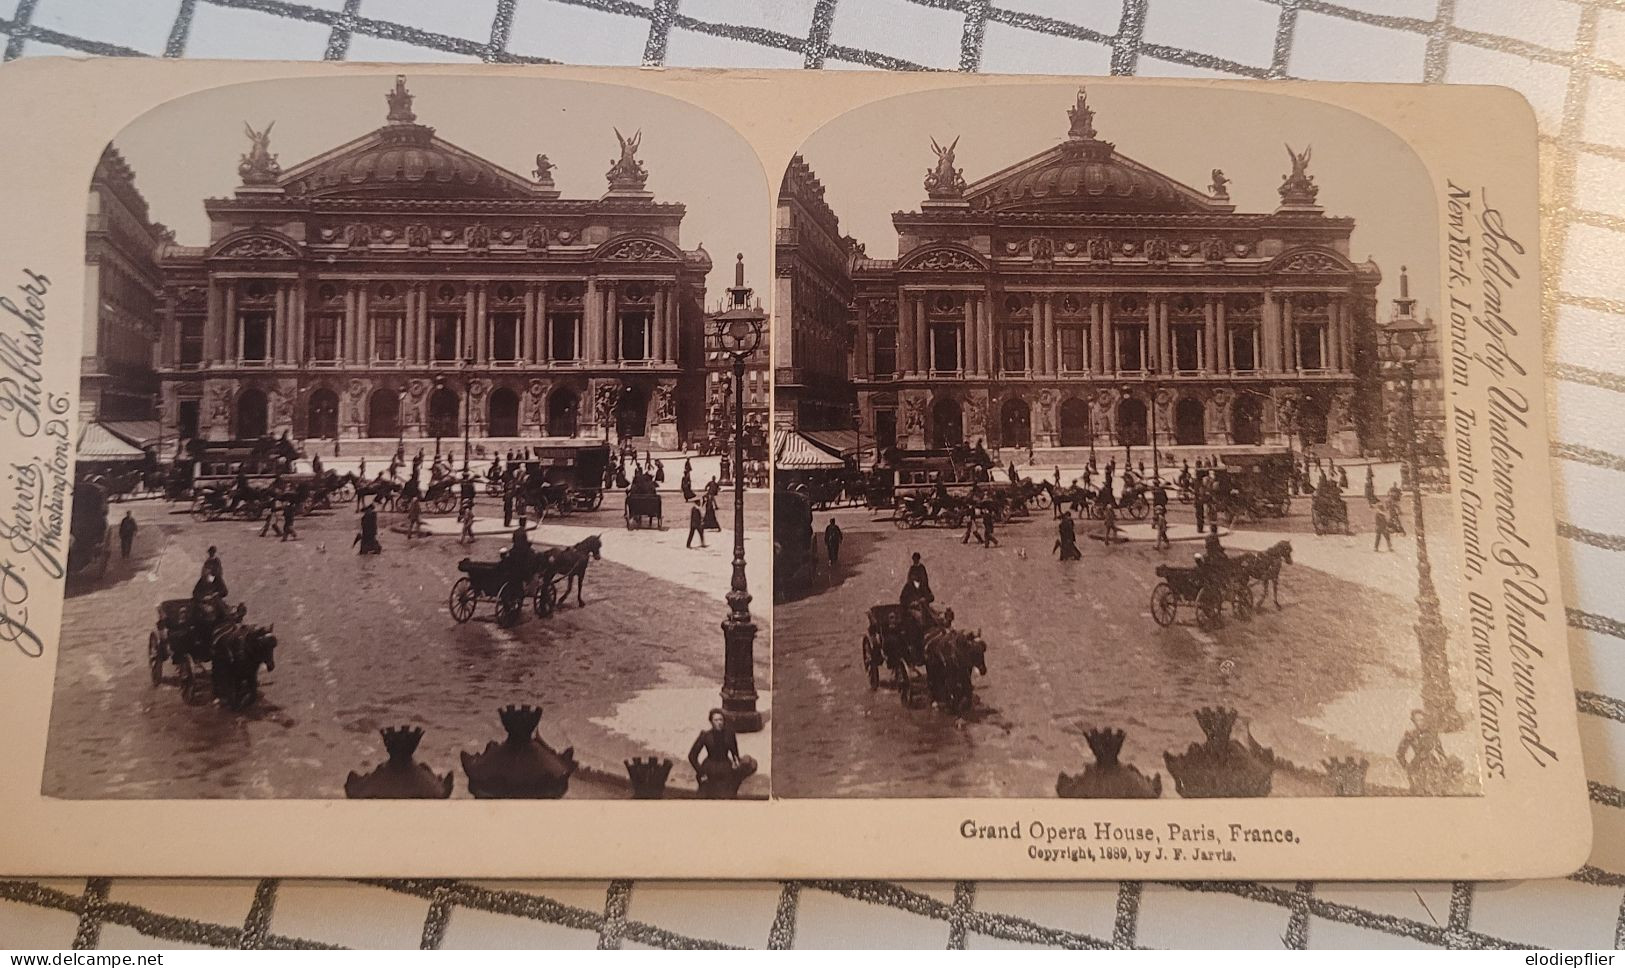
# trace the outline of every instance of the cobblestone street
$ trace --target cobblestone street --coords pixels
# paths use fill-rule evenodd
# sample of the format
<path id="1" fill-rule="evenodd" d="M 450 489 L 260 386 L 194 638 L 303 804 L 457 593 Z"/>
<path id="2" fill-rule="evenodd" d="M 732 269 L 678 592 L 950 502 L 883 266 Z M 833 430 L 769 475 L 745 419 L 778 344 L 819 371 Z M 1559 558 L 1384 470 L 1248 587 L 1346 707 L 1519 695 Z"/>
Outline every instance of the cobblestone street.
<path id="1" fill-rule="evenodd" d="M 378 728 L 410 722 L 426 728 L 418 759 L 457 776 L 454 796 L 468 796 L 457 754 L 501 737 L 496 709 L 509 704 L 540 703 L 544 712 L 539 734 L 556 749 L 573 745 L 584 770 L 572 781 L 569 796 L 624 796 L 624 757 L 658 755 L 677 761 L 669 786 L 693 791 L 693 775 L 682 759 L 718 699 L 723 667 L 722 620 L 731 559 L 731 531 L 710 534 L 708 549 L 684 549 L 687 515 L 679 497 L 666 494 L 667 530 L 626 531 L 619 494 L 610 494 L 599 512 L 547 519 L 531 538 L 540 547 L 569 544 L 601 532 L 604 558 L 590 565 L 582 608 L 571 602 L 547 619 L 528 613 L 513 629 L 498 628 L 490 602 L 460 627 L 447 614 L 447 596 L 462 557 L 493 561 L 508 541 L 498 501 L 480 499 L 476 544 L 459 545 L 453 518 L 425 518 L 435 535 L 412 541 L 389 529 L 401 516 L 380 514 L 384 554 L 360 558 L 350 544 L 357 527 L 353 504 L 298 521 L 295 542 L 258 537 L 259 523 L 196 520 L 157 500 L 113 506 L 114 519 L 132 507 L 141 526 L 130 561 L 114 561 L 104 580 L 72 591 L 67 599 L 43 788 L 47 795 L 71 798 L 341 798 L 347 771 L 368 769 L 385 758 Z M 249 623 L 273 623 L 278 642 L 276 671 L 261 674 L 261 700 L 240 714 L 211 703 L 187 707 L 168 666 L 163 686 L 152 687 L 146 666 L 147 639 L 159 601 L 188 596 L 208 545 L 218 546 L 232 603 L 246 603 Z M 756 673 L 763 710 L 770 708 L 766 500 L 747 494 L 747 544 L 757 602 Z M 740 736 L 741 751 L 758 759 L 762 772 L 746 782 L 741 795 L 766 795 L 770 752 L 766 733 Z M 725 493 L 720 516 L 731 530 L 731 503 Z"/>
<path id="2" fill-rule="evenodd" d="M 1077 774 L 1090 759 L 1083 731 L 1110 726 L 1127 731 L 1123 761 L 1164 775 L 1164 796 L 1174 795 L 1161 754 L 1203 739 L 1193 712 L 1202 706 L 1233 705 L 1256 740 L 1296 766 L 1315 769 L 1325 757 L 1354 755 L 1370 759 L 1369 782 L 1393 789 L 1407 786 L 1394 753 L 1419 697 L 1414 537 L 1396 537 L 1393 552 L 1372 553 L 1371 516 L 1357 492 L 1348 496 L 1354 536 L 1314 536 L 1308 524 L 1308 498 L 1295 498 L 1291 516 L 1225 536 L 1228 550 L 1261 550 L 1282 539 L 1292 540 L 1295 562 L 1281 572 L 1281 610 L 1268 606 L 1247 621 L 1226 616 L 1218 630 L 1200 631 L 1187 608 L 1171 628 L 1158 628 L 1148 611 L 1157 563 L 1187 565 L 1201 548 L 1189 506 L 1172 505 L 1172 549 L 1154 550 L 1147 525 L 1129 526 L 1142 539 L 1111 547 L 1092 539 L 1099 522 L 1079 523 L 1083 561 L 1060 563 L 1051 552 L 1057 529 L 1048 509 L 998 530 L 999 546 L 987 549 L 945 528 L 898 531 L 886 511 L 851 509 L 816 514 L 816 532 L 834 516 L 847 536 L 832 580 L 820 574 L 805 593 L 776 607 L 776 795 L 788 797 L 939 796 L 1053 797 L 1058 770 Z M 903 708 L 892 690 L 869 691 L 859 653 L 869 606 L 896 601 L 913 551 L 921 552 L 939 608 L 953 607 L 957 627 L 980 631 L 988 644 L 988 676 L 974 678 L 977 707 L 964 721 L 930 708 Z M 1446 535 L 1429 544 L 1448 624 L 1454 596 L 1455 564 L 1439 560 Z M 1463 658 L 1470 645 L 1457 635 L 1450 647 L 1459 708 L 1471 708 Z M 1473 749 L 1464 732 L 1444 738 L 1449 750 L 1472 766 Z M 1313 792 L 1279 770 L 1273 792 L 1280 796 Z M 1446 521 L 1444 497 L 1428 498 L 1429 522 Z"/>

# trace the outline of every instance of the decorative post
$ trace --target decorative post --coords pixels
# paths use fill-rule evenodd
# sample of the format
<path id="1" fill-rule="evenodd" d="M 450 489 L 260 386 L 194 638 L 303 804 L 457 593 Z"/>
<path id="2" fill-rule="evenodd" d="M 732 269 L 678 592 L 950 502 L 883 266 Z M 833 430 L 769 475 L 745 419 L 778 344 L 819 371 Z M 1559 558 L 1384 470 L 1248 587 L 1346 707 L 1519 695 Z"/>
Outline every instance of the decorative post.
<path id="1" fill-rule="evenodd" d="M 1426 344 L 1428 326 L 1412 320 L 1390 324 L 1383 334 L 1397 358 L 1403 380 L 1406 436 L 1406 463 L 1411 482 L 1413 516 L 1416 534 L 1418 582 L 1416 631 L 1421 662 L 1422 682 L 1422 705 L 1428 726 L 1439 732 L 1457 732 L 1465 726 L 1450 685 L 1447 647 L 1448 637 L 1432 575 L 1427 549 L 1420 483 L 1415 421 L 1414 382 L 1416 356 Z"/>
<path id="2" fill-rule="evenodd" d="M 741 404 L 747 358 L 760 346 L 767 314 L 760 307 L 749 304 L 751 290 L 744 286 L 743 254 L 739 254 L 736 263 L 735 286 L 729 289 L 729 308 L 710 319 L 711 334 L 719 349 L 732 358 L 733 390 L 733 433 L 734 544 L 730 589 L 726 596 L 730 611 L 722 624 L 725 646 L 725 668 L 720 705 L 728 726 L 736 732 L 755 732 L 763 729 L 763 719 L 756 708 L 757 692 L 754 681 L 754 641 L 757 630 L 748 608 L 752 600 L 747 584 L 744 533 L 744 474 L 737 472 L 743 461 L 744 408 Z"/>

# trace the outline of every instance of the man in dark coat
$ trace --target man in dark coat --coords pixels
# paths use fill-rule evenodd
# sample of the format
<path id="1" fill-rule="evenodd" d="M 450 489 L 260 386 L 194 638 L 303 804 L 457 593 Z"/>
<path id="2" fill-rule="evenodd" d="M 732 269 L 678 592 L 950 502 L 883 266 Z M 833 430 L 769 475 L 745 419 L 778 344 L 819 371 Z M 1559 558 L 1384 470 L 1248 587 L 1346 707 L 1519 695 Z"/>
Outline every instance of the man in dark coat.
<path id="1" fill-rule="evenodd" d="M 368 504 L 362 512 L 359 532 L 352 545 L 359 545 L 359 554 L 364 555 L 381 553 L 381 546 L 378 541 L 378 532 L 377 513 L 374 504 Z"/>
<path id="2" fill-rule="evenodd" d="M 1061 561 L 1081 560 L 1082 556 L 1076 541 L 1075 522 L 1069 511 L 1063 513 L 1058 525 L 1058 537 L 1053 550 L 1057 550 Z"/>
<path id="3" fill-rule="evenodd" d="M 224 598 L 228 593 L 223 577 L 223 567 L 221 559 L 217 555 L 217 550 L 215 546 L 210 546 L 202 566 L 202 574 L 200 582 L 207 578 L 214 587 L 214 592 Z"/>
<path id="4" fill-rule="evenodd" d="M 129 557 L 138 526 L 131 511 L 127 510 L 124 518 L 120 521 L 119 530 L 121 557 L 125 559 Z"/>
<path id="5" fill-rule="evenodd" d="M 699 500 L 692 500 L 690 504 L 690 524 L 686 547 L 691 548 L 694 537 L 698 535 L 702 548 L 706 548 L 705 533 L 705 521 Z"/>
<path id="6" fill-rule="evenodd" d="M 983 508 L 982 514 L 983 528 L 983 548 L 989 548 L 999 543 L 995 536 L 995 516 L 991 503 Z"/>
<path id="7" fill-rule="evenodd" d="M 515 484 L 510 474 L 502 484 L 504 528 L 512 527 L 514 505 L 514 496 Z"/>
<path id="8" fill-rule="evenodd" d="M 282 525 L 281 540 L 285 542 L 290 538 L 297 537 L 294 527 L 294 521 L 299 501 L 292 496 L 283 500 L 282 509 Z"/>
<path id="9" fill-rule="evenodd" d="M 832 516 L 824 532 L 824 542 L 829 565 L 832 571 L 838 562 L 840 546 L 844 535 Z"/>

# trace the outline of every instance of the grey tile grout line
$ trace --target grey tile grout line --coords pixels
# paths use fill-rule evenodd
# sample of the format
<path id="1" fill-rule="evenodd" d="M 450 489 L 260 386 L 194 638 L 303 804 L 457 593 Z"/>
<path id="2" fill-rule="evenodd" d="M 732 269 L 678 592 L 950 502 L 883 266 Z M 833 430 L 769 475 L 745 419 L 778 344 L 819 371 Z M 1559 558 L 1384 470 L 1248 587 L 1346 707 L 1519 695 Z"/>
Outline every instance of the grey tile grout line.
<path id="1" fill-rule="evenodd" d="M 1438 0 L 1433 28 L 1428 34 L 1427 44 L 1424 56 L 1423 75 L 1423 83 L 1443 83 L 1448 68 L 1449 34 L 1454 21 L 1456 0 Z"/>
<path id="2" fill-rule="evenodd" d="M 198 0 L 181 0 L 162 56 L 169 58 L 178 58 L 183 57 Z"/>
<path id="3" fill-rule="evenodd" d="M 1277 26 L 1273 44 L 1271 64 L 1268 73 L 1270 78 L 1284 78 L 1288 76 L 1287 70 L 1290 60 L 1297 22 L 1298 6 L 1296 0 L 1283 0 L 1277 22 Z"/>
<path id="4" fill-rule="evenodd" d="M 800 882 L 791 880 L 781 883 L 780 893 L 773 919 L 769 927 L 766 947 L 770 950 L 785 950 L 794 948 L 795 932 L 800 896 Z"/>
<path id="5" fill-rule="evenodd" d="M 822 69 L 837 9 L 837 0 L 816 0 L 808 33 L 804 55 L 804 68 L 809 69 Z"/>
<path id="6" fill-rule="evenodd" d="M 32 19 L 38 0 L 19 0 L 11 18 L 10 35 L 4 51 L 4 60 L 9 61 L 21 56 L 25 41 L 30 36 L 32 29 Z"/>
<path id="7" fill-rule="evenodd" d="M 1118 30 L 1113 39 L 1110 73 L 1115 76 L 1128 76 L 1136 73 L 1138 56 L 1143 34 L 1149 0 L 1124 0 Z"/>
<path id="8" fill-rule="evenodd" d="M 1315 884 L 1307 881 L 1299 881 L 1296 886 L 1289 908 L 1290 913 L 1286 930 L 1282 939 L 1284 947 L 1290 950 L 1305 950 L 1309 945 L 1309 907 Z"/>
<path id="9" fill-rule="evenodd" d="M 990 0 L 973 0 L 966 5 L 961 37 L 959 69 L 963 72 L 974 73 L 980 70 L 987 19 L 991 5 Z"/>
<path id="10" fill-rule="evenodd" d="M 245 917 L 238 946 L 243 949 L 253 950 L 264 948 L 274 911 L 275 901 L 279 886 L 279 880 L 266 878 L 257 882 L 253 900 Z"/>
<path id="11" fill-rule="evenodd" d="M 1130 949 L 1136 946 L 1140 907 L 1143 894 L 1143 881 L 1121 881 L 1118 886 L 1111 943 L 1116 948 Z"/>
<path id="12" fill-rule="evenodd" d="M 487 60 L 499 59 L 505 53 L 511 30 L 517 0 L 497 0 L 497 5 L 493 18 L 489 39 Z"/>
<path id="13" fill-rule="evenodd" d="M 1465 881 L 1452 882 L 1447 923 L 1447 940 L 1449 948 L 1456 949 L 1473 947 L 1467 940 L 1471 929 L 1471 915 L 1474 890 L 1474 883 Z"/>
<path id="14" fill-rule="evenodd" d="M 442 945 L 454 906 L 450 889 L 445 881 L 437 884 L 432 888 L 429 906 L 425 914 L 419 945 L 420 950 L 438 950 Z"/>
<path id="15" fill-rule="evenodd" d="M 673 20 L 677 13 L 679 0 L 655 0 L 648 36 L 642 58 L 642 64 L 646 67 L 656 67 L 664 65 Z"/>
<path id="16" fill-rule="evenodd" d="M 328 60 L 344 60 L 348 51 L 354 20 L 358 16 L 361 0 L 345 0 L 342 10 L 333 23 L 323 59 Z"/>
<path id="17" fill-rule="evenodd" d="M 948 933 L 946 946 L 948 950 L 964 950 L 966 946 L 967 932 L 967 922 L 974 911 L 976 888 L 975 881 L 964 880 L 953 883 L 953 899 L 948 916 Z"/>
<path id="18" fill-rule="evenodd" d="M 72 946 L 75 950 L 94 949 L 99 945 L 102 923 L 102 907 L 108 897 L 112 879 L 104 877 L 93 877 L 87 879 L 83 892 L 78 922 Z"/>
<path id="19" fill-rule="evenodd" d="M 606 890 L 605 908 L 596 946 L 601 950 L 617 950 L 621 948 L 633 883 L 630 879 L 618 879 L 610 882 Z"/>

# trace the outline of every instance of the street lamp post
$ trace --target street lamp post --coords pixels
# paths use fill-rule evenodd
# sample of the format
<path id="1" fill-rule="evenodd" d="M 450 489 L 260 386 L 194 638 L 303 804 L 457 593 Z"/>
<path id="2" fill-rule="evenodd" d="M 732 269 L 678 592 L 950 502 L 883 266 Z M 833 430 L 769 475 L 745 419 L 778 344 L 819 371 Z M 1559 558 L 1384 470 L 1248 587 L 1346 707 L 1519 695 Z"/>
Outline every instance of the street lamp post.
<path id="1" fill-rule="evenodd" d="M 1423 323 L 1394 322 L 1384 329 L 1384 338 L 1389 342 L 1402 377 L 1406 435 L 1406 462 L 1411 484 L 1413 517 L 1416 535 L 1418 580 L 1418 617 L 1415 627 L 1421 659 L 1423 712 L 1432 727 L 1441 732 L 1455 732 L 1464 726 L 1450 682 L 1447 648 L 1448 636 L 1433 579 L 1428 555 L 1419 475 L 1414 392 L 1416 358 L 1425 345 L 1429 328 Z"/>
<path id="2" fill-rule="evenodd" d="M 408 394 L 408 389 L 402 388 L 398 393 L 397 427 L 398 431 L 397 444 L 397 453 L 404 453 L 404 407 Z"/>
<path id="3" fill-rule="evenodd" d="M 725 669 L 720 704 L 728 725 L 736 732 L 755 732 L 763 729 L 763 719 L 756 706 L 758 696 L 754 680 L 754 641 L 757 630 L 748 608 L 752 599 L 747 586 L 744 534 L 744 475 L 737 472 L 743 461 L 744 408 L 736 404 L 733 408 L 733 439 L 734 539 L 731 583 L 726 598 L 730 610 L 722 625 L 725 644 Z M 741 294 L 730 309 L 717 314 L 709 323 L 716 346 L 731 358 L 735 402 L 742 397 L 747 358 L 760 346 L 767 314 L 746 304 Z M 736 277 L 736 291 L 743 294 L 742 259 Z"/>
<path id="4" fill-rule="evenodd" d="M 436 375 L 433 382 L 434 391 L 429 398 L 428 407 L 428 418 L 434 432 L 435 440 L 435 462 L 438 466 L 442 451 L 442 425 L 440 419 L 434 414 L 434 402 L 440 391 L 445 388 L 445 379 L 443 375 Z"/>
<path id="5" fill-rule="evenodd" d="M 470 441 L 471 413 L 473 401 L 473 395 L 470 391 L 472 386 L 472 378 L 465 375 L 463 410 L 464 417 L 463 454 L 463 470 L 468 472 L 470 460 Z M 464 359 L 465 371 L 475 362 L 474 357 L 470 355 Z"/>

